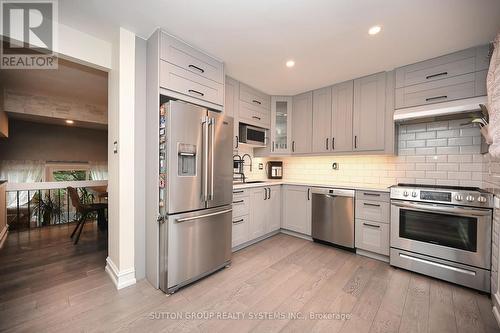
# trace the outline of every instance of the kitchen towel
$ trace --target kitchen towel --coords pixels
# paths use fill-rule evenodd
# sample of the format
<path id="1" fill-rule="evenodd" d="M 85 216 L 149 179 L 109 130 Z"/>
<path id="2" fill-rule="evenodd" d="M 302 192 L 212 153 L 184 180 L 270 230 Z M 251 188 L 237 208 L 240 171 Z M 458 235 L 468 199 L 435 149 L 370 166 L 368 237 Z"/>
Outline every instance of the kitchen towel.
<path id="1" fill-rule="evenodd" d="M 496 159 L 500 159 L 500 33 L 498 33 L 493 43 L 494 48 L 490 62 L 490 65 L 487 77 L 487 85 L 488 105 L 490 125 L 489 126 L 489 131 L 493 141 L 489 148 L 489 152 L 492 157 Z"/>

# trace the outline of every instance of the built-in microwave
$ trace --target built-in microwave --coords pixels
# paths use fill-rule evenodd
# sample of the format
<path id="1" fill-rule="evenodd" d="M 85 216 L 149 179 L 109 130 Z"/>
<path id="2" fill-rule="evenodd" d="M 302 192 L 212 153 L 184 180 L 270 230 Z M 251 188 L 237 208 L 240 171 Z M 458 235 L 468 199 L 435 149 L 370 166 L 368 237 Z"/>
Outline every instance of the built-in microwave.
<path id="1" fill-rule="evenodd" d="M 266 129 L 253 126 L 241 123 L 239 125 L 239 142 L 255 146 L 262 147 L 266 146 Z"/>

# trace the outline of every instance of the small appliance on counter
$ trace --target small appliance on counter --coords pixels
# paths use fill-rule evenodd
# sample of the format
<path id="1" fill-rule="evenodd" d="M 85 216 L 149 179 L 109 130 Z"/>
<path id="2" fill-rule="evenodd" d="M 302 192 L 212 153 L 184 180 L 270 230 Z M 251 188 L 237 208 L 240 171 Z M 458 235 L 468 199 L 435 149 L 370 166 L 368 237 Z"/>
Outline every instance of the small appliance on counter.
<path id="1" fill-rule="evenodd" d="M 266 172 L 269 180 L 270 179 L 282 179 L 283 173 L 283 162 L 281 161 L 268 161 L 266 165 Z"/>

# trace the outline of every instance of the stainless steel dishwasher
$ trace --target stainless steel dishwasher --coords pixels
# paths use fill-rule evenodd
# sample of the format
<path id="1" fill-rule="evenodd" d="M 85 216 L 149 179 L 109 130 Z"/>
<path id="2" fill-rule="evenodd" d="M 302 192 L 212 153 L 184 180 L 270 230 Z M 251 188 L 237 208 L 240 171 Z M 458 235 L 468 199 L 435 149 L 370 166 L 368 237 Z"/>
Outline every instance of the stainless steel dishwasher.
<path id="1" fill-rule="evenodd" d="M 354 201 L 355 191 L 351 190 L 324 188 L 312 188 L 312 238 L 316 241 L 326 242 L 335 245 L 350 249 L 354 249 Z"/>

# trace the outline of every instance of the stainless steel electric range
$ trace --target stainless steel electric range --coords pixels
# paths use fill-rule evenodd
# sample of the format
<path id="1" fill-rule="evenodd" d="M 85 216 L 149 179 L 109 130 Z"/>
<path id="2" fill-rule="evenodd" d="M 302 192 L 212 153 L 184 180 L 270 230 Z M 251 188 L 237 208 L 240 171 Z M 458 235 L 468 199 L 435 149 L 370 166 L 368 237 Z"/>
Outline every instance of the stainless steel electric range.
<path id="1" fill-rule="evenodd" d="M 404 184 L 391 187 L 391 207 L 390 264 L 399 267 L 486 292 L 490 292 L 492 218 L 494 200 L 493 195 L 478 188 Z"/>

